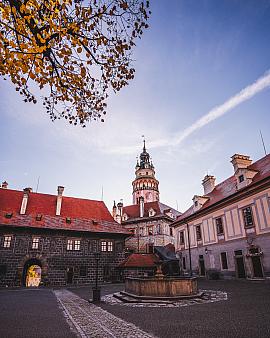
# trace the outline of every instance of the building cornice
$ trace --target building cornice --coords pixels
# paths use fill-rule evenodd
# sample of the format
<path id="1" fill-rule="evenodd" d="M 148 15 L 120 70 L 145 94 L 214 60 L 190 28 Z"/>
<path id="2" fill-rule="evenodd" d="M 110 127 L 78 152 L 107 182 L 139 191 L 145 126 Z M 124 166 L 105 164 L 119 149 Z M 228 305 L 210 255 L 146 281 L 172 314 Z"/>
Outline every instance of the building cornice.
<path id="1" fill-rule="evenodd" d="M 264 190 L 269 187 L 270 187 L 270 177 L 267 177 L 262 180 L 244 188 L 221 200 L 213 204 L 208 207 L 202 209 L 178 221 L 176 220 L 172 225 L 173 227 L 177 227 L 183 224 L 187 223 L 214 211 L 233 203 L 255 194 L 256 193 Z"/>
<path id="2" fill-rule="evenodd" d="M 148 222 L 160 220 L 166 220 L 172 223 L 174 220 L 168 216 L 166 215 L 162 215 L 158 216 L 146 217 L 141 217 L 129 219 L 125 221 L 122 221 L 121 225 L 124 225 L 136 223 Z"/>

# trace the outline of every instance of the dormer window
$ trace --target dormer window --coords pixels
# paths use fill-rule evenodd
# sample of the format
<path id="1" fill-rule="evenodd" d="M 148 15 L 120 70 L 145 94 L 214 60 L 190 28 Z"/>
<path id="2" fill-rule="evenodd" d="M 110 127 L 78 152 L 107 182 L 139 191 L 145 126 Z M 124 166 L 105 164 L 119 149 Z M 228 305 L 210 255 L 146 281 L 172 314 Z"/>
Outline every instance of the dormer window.
<path id="1" fill-rule="evenodd" d="M 237 178 L 239 179 L 239 183 L 243 182 L 244 180 L 244 175 L 241 175 Z"/>
<path id="2" fill-rule="evenodd" d="M 41 214 L 37 214 L 36 217 L 36 221 L 41 221 L 42 219 L 42 215 Z"/>
<path id="3" fill-rule="evenodd" d="M 122 217 L 123 221 L 127 221 L 128 220 L 128 216 L 125 212 Z"/>
<path id="4" fill-rule="evenodd" d="M 149 217 L 151 217 L 155 215 L 156 214 L 154 209 L 150 208 L 152 209 L 149 209 Z"/>
<path id="5" fill-rule="evenodd" d="M 198 211 L 209 199 L 209 197 L 207 196 L 201 196 L 195 195 L 192 200 L 193 200 L 193 208 L 194 212 Z"/>

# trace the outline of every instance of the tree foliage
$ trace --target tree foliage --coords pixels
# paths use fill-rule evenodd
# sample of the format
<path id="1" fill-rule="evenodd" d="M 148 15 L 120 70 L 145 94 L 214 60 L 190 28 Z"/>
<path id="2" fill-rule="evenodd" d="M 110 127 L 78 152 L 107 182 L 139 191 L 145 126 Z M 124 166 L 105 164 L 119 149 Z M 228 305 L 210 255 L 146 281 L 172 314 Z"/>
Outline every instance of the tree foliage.
<path id="1" fill-rule="evenodd" d="M 36 103 L 37 100 L 32 90 L 34 82 L 44 91 L 43 103 L 52 120 L 59 118 L 65 118 L 72 124 L 80 124 L 84 127 L 86 122 L 92 119 L 97 119 L 103 121 L 103 116 L 106 112 L 106 99 L 110 90 L 118 91 L 133 79 L 135 70 L 132 66 L 131 54 L 136 38 L 140 37 L 144 29 L 148 27 L 147 22 L 150 13 L 148 0 L 91 0 L 87 1 L 73 0 L 1 0 L 0 5 L 0 73 L 5 79 L 8 75 L 19 93 L 24 96 L 24 101 Z"/>

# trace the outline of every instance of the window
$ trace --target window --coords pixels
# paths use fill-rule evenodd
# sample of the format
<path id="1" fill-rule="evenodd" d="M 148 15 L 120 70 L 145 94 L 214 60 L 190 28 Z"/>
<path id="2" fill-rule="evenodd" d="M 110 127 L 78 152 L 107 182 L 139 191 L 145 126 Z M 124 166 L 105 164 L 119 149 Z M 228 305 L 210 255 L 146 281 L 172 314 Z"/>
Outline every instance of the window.
<path id="1" fill-rule="evenodd" d="M 248 227 L 253 226 L 254 223 L 253 222 L 252 210 L 251 207 L 247 207 L 243 209 L 243 213 L 244 223 L 245 227 Z"/>
<path id="2" fill-rule="evenodd" d="M 139 229 L 139 235 L 142 236 L 143 236 L 144 229 L 145 228 L 141 227 Z"/>
<path id="3" fill-rule="evenodd" d="M 135 232 L 135 229 L 131 228 L 133 229 L 128 229 L 128 231 L 130 231 L 134 236 Z"/>
<path id="4" fill-rule="evenodd" d="M 73 250 L 78 251 L 80 250 L 81 240 L 77 240 L 69 239 L 67 241 L 67 250 L 69 251 Z"/>
<path id="5" fill-rule="evenodd" d="M 179 241 L 180 245 L 183 245 L 185 243 L 184 240 L 184 231 L 180 231 L 179 234 Z"/>
<path id="6" fill-rule="evenodd" d="M 153 235 L 153 227 L 152 226 L 148 228 L 148 234 L 149 236 Z"/>
<path id="7" fill-rule="evenodd" d="M 227 253 L 225 252 L 221 252 L 221 266 L 223 270 L 229 269 L 228 268 L 227 257 Z"/>
<path id="8" fill-rule="evenodd" d="M 237 178 L 239 179 L 239 183 L 243 182 L 244 180 L 244 175 L 241 175 Z"/>
<path id="9" fill-rule="evenodd" d="M 68 240 L 67 243 L 67 250 L 72 250 L 73 248 L 73 241 L 72 240 Z"/>
<path id="10" fill-rule="evenodd" d="M 87 275 L 87 270 L 86 266 L 80 266 L 80 268 L 79 273 L 80 277 L 86 277 Z"/>
<path id="11" fill-rule="evenodd" d="M 113 250 L 113 242 L 111 241 L 102 241 L 101 244 L 101 251 L 104 252 L 112 252 Z"/>
<path id="12" fill-rule="evenodd" d="M 202 240 L 201 227 L 202 226 L 198 225 L 196 227 L 196 237 L 198 241 Z"/>
<path id="13" fill-rule="evenodd" d="M 11 244 L 12 236 L 4 236 L 4 243 L 3 244 L 4 248 L 10 248 Z"/>
<path id="14" fill-rule="evenodd" d="M 113 250 L 113 242 L 109 241 L 111 242 L 107 242 L 107 250 L 108 252 L 112 252 Z"/>
<path id="15" fill-rule="evenodd" d="M 173 230 L 170 226 L 170 236 L 173 236 Z"/>
<path id="16" fill-rule="evenodd" d="M 224 233 L 222 218 L 220 217 L 215 219 L 217 232 L 218 235 L 223 235 Z"/>
<path id="17" fill-rule="evenodd" d="M 33 238 L 32 243 L 32 249 L 38 249 L 39 243 L 39 238 L 35 237 L 37 238 Z"/>
<path id="18" fill-rule="evenodd" d="M 70 217 L 66 217 L 66 222 L 67 224 L 71 224 L 71 218 Z"/>
<path id="19" fill-rule="evenodd" d="M 235 256 L 242 256 L 242 250 L 237 250 L 235 251 L 234 252 Z"/>
<path id="20" fill-rule="evenodd" d="M 12 218 L 13 213 L 7 213 L 6 212 L 5 217 L 9 219 Z"/>
<path id="21" fill-rule="evenodd" d="M 7 265 L 0 265 L 0 277 L 5 275 L 7 271 Z"/>
<path id="22" fill-rule="evenodd" d="M 198 205 L 198 201 L 195 201 L 194 204 L 195 207 L 199 206 Z"/>
<path id="23" fill-rule="evenodd" d="M 36 217 L 36 221 L 41 221 L 42 219 L 42 215 L 41 214 L 37 214 Z"/>
<path id="24" fill-rule="evenodd" d="M 80 242 L 82 241 L 78 240 L 74 240 L 74 250 L 79 251 L 80 249 Z"/>

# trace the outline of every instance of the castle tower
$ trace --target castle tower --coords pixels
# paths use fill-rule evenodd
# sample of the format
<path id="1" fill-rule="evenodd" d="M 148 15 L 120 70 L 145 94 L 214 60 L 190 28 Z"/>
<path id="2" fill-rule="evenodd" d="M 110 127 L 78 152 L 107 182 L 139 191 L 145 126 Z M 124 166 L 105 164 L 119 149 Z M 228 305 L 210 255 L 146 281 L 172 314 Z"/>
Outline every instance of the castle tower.
<path id="1" fill-rule="evenodd" d="M 133 204 L 139 204 L 140 197 L 144 197 L 144 202 L 150 202 L 159 201 L 159 191 L 158 187 L 159 183 L 155 176 L 155 171 L 149 154 L 146 150 L 145 143 L 145 139 L 144 142 L 143 151 L 140 155 L 140 161 L 137 160 L 137 164 L 135 168 L 135 172 L 136 178 L 132 183 L 133 187 Z"/>

